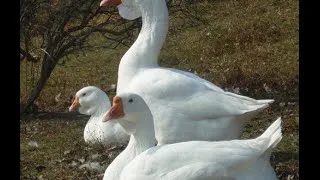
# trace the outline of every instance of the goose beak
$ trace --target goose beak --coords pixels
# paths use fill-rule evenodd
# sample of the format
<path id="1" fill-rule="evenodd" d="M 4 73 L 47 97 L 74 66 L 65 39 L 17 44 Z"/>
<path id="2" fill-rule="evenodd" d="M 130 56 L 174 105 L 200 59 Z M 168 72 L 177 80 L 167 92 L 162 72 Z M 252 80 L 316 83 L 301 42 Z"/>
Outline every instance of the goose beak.
<path id="1" fill-rule="evenodd" d="M 104 122 L 114 119 L 118 119 L 124 117 L 125 113 L 124 115 L 123 106 L 122 99 L 120 97 L 116 96 L 113 99 L 113 105 L 110 109 L 110 110 L 105 113 L 102 119 L 103 123 Z"/>
<path id="2" fill-rule="evenodd" d="M 121 0 L 102 0 L 100 4 L 100 6 L 117 6 L 121 4 L 122 3 Z"/>
<path id="3" fill-rule="evenodd" d="M 75 99 L 72 104 L 69 108 L 69 112 L 72 112 L 78 110 L 80 106 L 79 99 L 79 97 L 77 96 L 75 96 Z"/>

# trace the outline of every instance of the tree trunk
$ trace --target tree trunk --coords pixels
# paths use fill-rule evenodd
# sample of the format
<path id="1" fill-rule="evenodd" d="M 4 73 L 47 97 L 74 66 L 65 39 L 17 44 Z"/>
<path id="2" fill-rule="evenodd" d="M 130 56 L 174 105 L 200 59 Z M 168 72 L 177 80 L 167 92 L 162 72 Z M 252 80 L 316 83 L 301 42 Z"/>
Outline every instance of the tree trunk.
<path id="1" fill-rule="evenodd" d="M 33 89 L 31 94 L 28 98 L 26 104 L 22 105 L 20 105 L 20 116 L 23 115 L 23 114 L 28 107 L 37 99 L 40 94 L 40 93 L 44 87 L 52 72 L 57 63 L 58 62 L 50 57 L 51 56 L 45 55 L 44 58 L 44 60 L 42 64 L 41 73 L 39 80 L 38 80 L 36 85 Z"/>

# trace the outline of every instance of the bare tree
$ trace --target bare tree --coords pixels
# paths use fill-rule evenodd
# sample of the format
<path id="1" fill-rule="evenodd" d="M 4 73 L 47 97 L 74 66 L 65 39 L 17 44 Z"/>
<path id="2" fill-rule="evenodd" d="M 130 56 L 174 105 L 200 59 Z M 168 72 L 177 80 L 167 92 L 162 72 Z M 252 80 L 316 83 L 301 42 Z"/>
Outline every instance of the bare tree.
<path id="1" fill-rule="evenodd" d="M 97 48 L 115 48 L 121 44 L 125 45 L 129 45 L 132 41 L 134 37 L 133 32 L 141 27 L 141 19 L 137 19 L 133 21 L 128 21 L 119 17 L 117 9 L 113 8 L 99 8 L 100 0 L 20 0 L 20 64 L 24 59 L 36 63 L 41 63 L 41 71 L 39 77 L 25 103 L 21 104 L 20 109 L 21 116 L 25 111 L 38 97 L 59 60 L 71 54 L 84 49 Z M 188 10 L 184 11 L 181 5 L 184 0 L 178 0 L 173 3 L 169 0 L 170 8 L 171 12 L 183 12 L 190 17 L 194 16 Z M 102 35 L 107 40 L 99 44 L 89 43 L 89 38 L 96 33 Z"/>
<path id="2" fill-rule="evenodd" d="M 20 0 L 20 55 L 20 63 L 23 59 L 34 62 L 42 62 L 40 77 L 27 100 L 26 104 L 22 105 L 19 113 L 23 113 L 34 101 L 39 95 L 55 67 L 60 59 L 70 54 L 85 48 L 98 48 L 99 45 L 86 43 L 89 37 L 95 33 L 99 33 L 109 40 L 99 47 L 112 48 L 116 48 L 118 45 L 126 42 L 125 40 L 131 37 L 133 30 L 139 28 L 139 19 L 135 21 L 127 21 L 119 17 L 116 9 L 107 9 L 99 7 L 99 1 L 95 0 Z"/>

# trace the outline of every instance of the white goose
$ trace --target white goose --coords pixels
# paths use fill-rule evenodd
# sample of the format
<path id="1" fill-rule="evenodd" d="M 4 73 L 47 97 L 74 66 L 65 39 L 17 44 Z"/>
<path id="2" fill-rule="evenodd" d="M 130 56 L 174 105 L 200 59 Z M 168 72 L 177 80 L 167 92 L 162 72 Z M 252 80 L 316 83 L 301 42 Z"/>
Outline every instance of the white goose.
<path id="1" fill-rule="evenodd" d="M 129 135 L 126 134 L 121 126 L 115 121 L 111 121 L 107 123 L 102 123 L 102 117 L 105 112 L 111 107 L 110 101 L 107 95 L 100 89 L 96 87 L 92 86 L 87 86 L 78 91 L 75 96 L 75 99 L 69 109 L 70 112 L 78 110 L 80 114 L 90 115 L 90 118 L 87 123 L 84 130 L 84 139 L 86 143 L 91 144 L 101 144 L 107 146 L 107 145 L 116 144 L 126 145 L 129 140 Z"/>
<path id="2" fill-rule="evenodd" d="M 260 136 L 254 139 L 242 140 L 219 141 L 215 142 L 205 141 L 193 141 L 171 144 L 154 146 L 155 139 L 151 112 L 144 100 L 139 95 L 132 93 L 121 93 L 113 98 L 113 105 L 103 118 L 103 121 L 109 122 L 115 118 L 128 134 L 131 134 L 129 144 L 125 150 L 111 163 L 105 172 L 104 176 L 104 180 L 165 180 L 174 180 L 178 179 L 189 180 L 215 180 L 219 179 L 224 180 L 273 180 L 277 179 L 275 172 L 270 163 L 270 155 L 272 150 L 280 141 L 282 137 L 281 128 L 281 118 L 279 118 Z"/>
<path id="3" fill-rule="evenodd" d="M 159 53 L 165 39 L 168 28 L 168 11 L 164 0 L 103 0 L 100 6 L 117 5 L 121 16 L 127 19 L 134 19 L 142 16 L 142 27 L 138 38 L 122 58 L 119 65 L 118 75 L 117 94 L 126 91 L 134 92 L 142 96 L 150 108 L 154 118 L 156 138 L 159 145 L 186 141 L 197 140 L 213 141 L 222 140 L 229 140 L 239 138 L 246 122 L 264 109 L 275 100 L 257 100 L 225 91 L 213 84 L 193 74 L 176 69 L 159 67 L 158 60 Z"/>

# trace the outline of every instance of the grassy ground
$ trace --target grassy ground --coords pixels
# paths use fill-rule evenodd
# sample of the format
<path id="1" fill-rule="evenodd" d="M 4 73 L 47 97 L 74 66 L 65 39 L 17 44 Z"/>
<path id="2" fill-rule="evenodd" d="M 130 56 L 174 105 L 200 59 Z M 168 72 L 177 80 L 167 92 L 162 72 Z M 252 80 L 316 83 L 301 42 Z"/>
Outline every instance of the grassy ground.
<path id="1" fill-rule="evenodd" d="M 161 65 L 193 72 L 225 89 L 258 99 L 265 98 L 271 98 L 276 99 L 272 106 L 248 124 L 243 135 L 244 138 L 255 137 L 260 134 L 280 115 L 283 120 L 283 139 L 274 151 L 271 160 L 280 179 L 299 179 L 299 144 L 298 131 L 299 127 L 298 66 L 298 1 L 270 0 L 246 0 L 242 1 L 226 0 L 218 1 L 201 1 L 190 6 L 193 12 L 197 12 L 201 20 L 186 20 L 182 12 L 170 17 L 170 27 L 168 36 L 160 55 Z M 91 148 L 86 146 L 83 141 L 83 131 L 87 117 L 78 117 L 68 115 L 57 115 L 31 116 L 21 122 L 21 179 L 101 179 L 96 172 L 78 168 L 83 162 L 83 158 L 86 162 L 91 161 L 93 154 L 100 154 L 99 161 L 104 167 L 115 157 L 119 150 L 107 152 L 105 148 Z M 71 97 L 81 88 L 88 85 L 93 85 L 106 89 L 112 84 L 116 84 L 118 63 L 128 47 L 120 47 L 114 50 L 98 50 L 72 56 L 68 61 L 56 68 L 37 102 L 41 111 L 60 112 L 65 112 L 70 104 Z M 21 97 L 25 96 L 26 92 L 25 83 L 31 80 L 26 78 L 25 64 L 21 64 Z M 29 145 L 30 141 L 36 141 L 40 147 L 33 147 Z M 59 102 L 53 99 L 60 93 Z"/>

